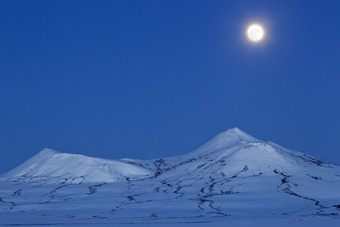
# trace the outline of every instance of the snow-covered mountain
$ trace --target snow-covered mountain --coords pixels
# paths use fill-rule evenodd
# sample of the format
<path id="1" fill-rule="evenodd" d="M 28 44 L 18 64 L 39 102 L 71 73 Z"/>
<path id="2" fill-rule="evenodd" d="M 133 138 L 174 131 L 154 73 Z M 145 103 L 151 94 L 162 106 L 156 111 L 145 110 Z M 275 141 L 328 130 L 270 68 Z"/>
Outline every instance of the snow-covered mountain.
<path id="1" fill-rule="evenodd" d="M 13 170 L 0 176 L 0 224 L 33 224 L 112 223 L 137 223 L 142 224 L 159 223 L 205 223 L 209 224 L 236 223 L 241 220 L 257 220 L 261 223 L 266 220 L 294 221 L 298 224 L 309 223 L 319 223 L 325 221 L 332 224 L 340 224 L 340 167 L 317 159 L 303 153 L 289 150 L 271 142 L 263 142 L 236 128 L 221 133 L 207 143 L 190 153 L 179 156 L 146 161 L 129 159 L 111 160 L 89 157 L 81 155 L 60 153 L 49 149 L 45 149 Z"/>

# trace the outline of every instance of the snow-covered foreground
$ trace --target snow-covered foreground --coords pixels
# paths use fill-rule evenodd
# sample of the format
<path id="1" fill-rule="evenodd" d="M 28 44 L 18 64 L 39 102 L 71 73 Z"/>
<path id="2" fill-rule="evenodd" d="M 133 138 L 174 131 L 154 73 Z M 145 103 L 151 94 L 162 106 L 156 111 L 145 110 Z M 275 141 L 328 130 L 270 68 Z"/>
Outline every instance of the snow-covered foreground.
<path id="1" fill-rule="evenodd" d="M 289 150 L 270 142 L 264 142 L 254 138 L 235 127 L 220 134 L 193 152 L 181 156 L 145 161 L 128 159 L 118 160 L 107 160 L 80 155 L 60 153 L 49 149 L 45 149 L 21 165 L 0 177 L 0 225 L 54 225 L 65 226 L 74 224 L 91 226 L 121 224 L 138 226 L 147 225 L 155 226 L 160 225 L 219 226 L 228 224 L 232 226 L 301 225 L 311 226 L 326 225 L 331 226 L 340 225 L 340 167 L 317 159 L 302 153 Z"/>

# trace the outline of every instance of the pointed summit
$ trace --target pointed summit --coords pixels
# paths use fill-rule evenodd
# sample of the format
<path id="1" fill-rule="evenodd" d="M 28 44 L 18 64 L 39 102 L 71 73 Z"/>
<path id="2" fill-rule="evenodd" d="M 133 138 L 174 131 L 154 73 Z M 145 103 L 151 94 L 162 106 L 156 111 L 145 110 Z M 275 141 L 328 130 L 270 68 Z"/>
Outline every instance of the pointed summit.
<path id="1" fill-rule="evenodd" d="M 241 141 L 248 142 L 259 142 L 261 141 L 257 139 L 248 134 L 240 129 L 236 127 L 229 129 L 221 133 L 216 136 L 217 137 L 220 139 L 224 139 L 222 138 L 228 139 L 233 138 Z"/>
<path id="2" fill-rule="evenodd" d="M 242 130 L 236 127 L 232 128 L 231 128 L 225 131 L 226 132 L 236 134 L 248 134 L 246 133 Z"/>
<path id="3" fill-rule="evenodd" d="M 61 153 L 57 151 L 49 148 L 45 148 L 42 150 L 34 156 L 31 158 L 36 157 L 48 157 L 56 154 L 60 154 Z"/>
<path id="4" fill-rule="evenodd" d="M 235 127 L 220 133 L 209 141 L 189 154 L 192 155 L 198 155 L 204 153 L 208 153 L 212 152 L 225 148 L 237 146 L 242 146 L 246 143 L 259 143 L 264 142 L 251 136 L 245 132 L 236 127 Z"/>

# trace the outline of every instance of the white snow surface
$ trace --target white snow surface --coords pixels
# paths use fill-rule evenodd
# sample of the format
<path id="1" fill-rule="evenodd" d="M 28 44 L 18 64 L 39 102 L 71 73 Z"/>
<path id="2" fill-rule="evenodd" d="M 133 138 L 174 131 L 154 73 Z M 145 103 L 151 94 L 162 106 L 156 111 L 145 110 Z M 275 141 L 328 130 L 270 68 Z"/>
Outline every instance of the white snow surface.
<path id="1" fill-rule="evenodd" d="M 192 152 L 180 156 L 149 160 L 135 160 L 131 159 L 111 160 L 89 157 L 81 155 L 60 153 L 50 149 L 45 149 L 14 169 L 0 176 L 0 225 L 58 225 L 63 226 L 80 225 L 109 225 L 120 224 L 138 226 L 167 225 L 219 226 L 228 224 L 234 226 L 279 226 L 296 225 L 301 226 L 340 225 L 340 167 L 305 154 L 287 149 L 272 142 L 266 142 L 256 139 L 236 127 L 221 133 L 205 144 Z"/>

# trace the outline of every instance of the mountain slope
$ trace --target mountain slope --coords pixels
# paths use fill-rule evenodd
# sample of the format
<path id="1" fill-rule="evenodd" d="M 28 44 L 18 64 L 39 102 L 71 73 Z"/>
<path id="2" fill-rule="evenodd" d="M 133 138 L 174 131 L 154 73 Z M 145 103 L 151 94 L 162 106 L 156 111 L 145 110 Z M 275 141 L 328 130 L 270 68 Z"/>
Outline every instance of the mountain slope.
<path id="1" fill-rule="evenodd" d="M 61 223 L 65 224 L 80 223 L 173 223 L 177 222 L 216 223 L 253 219 L 264 220 L 309 220 L 322 217 L 331 224 L 339 223 L 340 211 L 340 167 L 317 159 L 302 153 L 289 150 L 271 142 L 264 142 L 249 135 L 237 128 L 233 128 L 222 133 L 192 152 L 179 156 L 146 161 L 129 159 L 117 160 L 108 160 L 70 154 L 65 154 L 46 149 L 13 170 L 0 177 L 0 219 L 0 223 L 14 224 L 31 223 Z"/>

